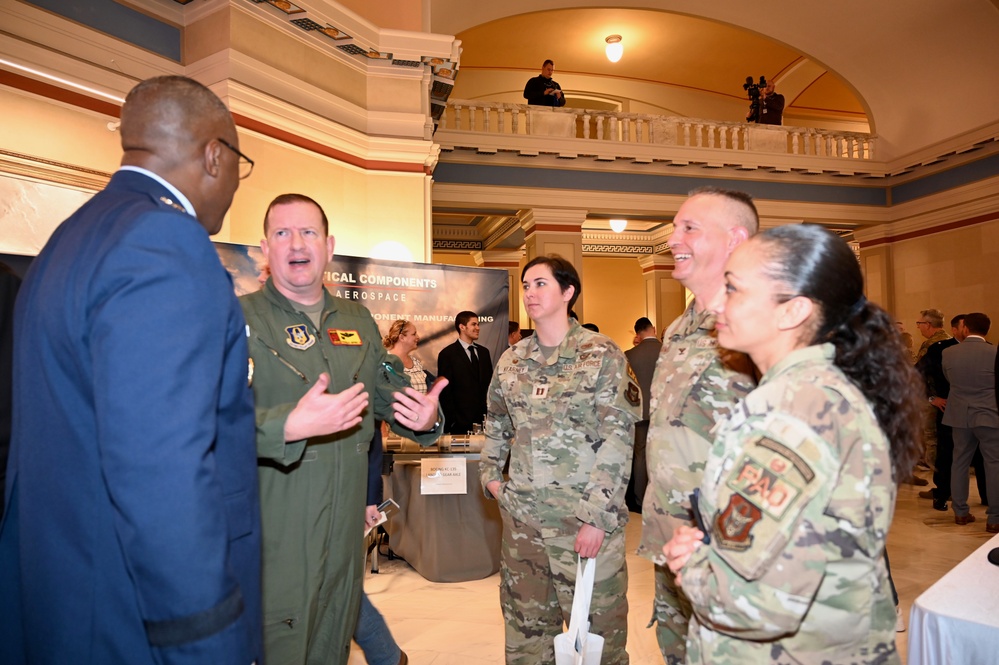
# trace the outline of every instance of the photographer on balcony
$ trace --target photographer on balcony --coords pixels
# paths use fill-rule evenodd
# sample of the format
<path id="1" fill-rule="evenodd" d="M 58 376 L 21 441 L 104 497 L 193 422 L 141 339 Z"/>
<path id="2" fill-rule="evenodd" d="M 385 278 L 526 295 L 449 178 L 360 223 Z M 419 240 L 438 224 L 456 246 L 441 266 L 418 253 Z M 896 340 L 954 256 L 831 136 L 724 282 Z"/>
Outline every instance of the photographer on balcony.
<path id="1" fill-rule="evenodd" d="M 525 86 L 523 94 L 529 105 L 538 105 L 556 107 L 565 106 L 566 100 L 559 84 L 552 79 L 555 64 L 549 59 L 544 61 L 540 75 L 530 79 Z"/>
<path id="2" fill-rule="evenodd" d="M 782 125 L 782 115 L 785 103 L 784 96 L 775 92 L 775 84 L 771 81 L 768 82 L 760 93 L 758 111 L 758 117 L 754 118 L 754 113 L 757 109 L 752 107 L 750 111 L 747 115 L 747 121 L 761 124 Z"/>

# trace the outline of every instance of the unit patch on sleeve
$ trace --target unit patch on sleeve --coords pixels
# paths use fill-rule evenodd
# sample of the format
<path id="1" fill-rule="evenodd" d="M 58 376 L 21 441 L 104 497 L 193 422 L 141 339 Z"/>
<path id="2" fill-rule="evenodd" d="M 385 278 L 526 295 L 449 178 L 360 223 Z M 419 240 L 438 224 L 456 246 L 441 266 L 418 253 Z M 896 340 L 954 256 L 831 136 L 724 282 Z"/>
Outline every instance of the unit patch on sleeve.
<path id="1" fill-rule="evenodd" d="M 629 404 L 633 406 L 639 406 L 641 403 L 642 395 L 641 390 L 638 384 L 638 379 L 631 366 L 630 363 L 626 363 L 626 367 L 628 380 L 625 392 L 625 397 Z"/>
<path id="2" fill-rule="evenodd" d="M 316 342 L 316 338 L 309 332 L 308 327 L 304 324 L 298 324 L 284 328 L 288 336 L 286 341 L 290 347 L 300 350 L 305 350 L 309 348 Z"/>
<path id="3" fill-rule="evenodd" d="M 785 473 L 793 468 L 791 464 L 780 456 L 775 455 L 764 463 L 745 455 L 737 465 L 738 472 L 726 483 L 728 487 L 742 495 L 745 499 L 776 520 L 781 520 L 787 510 L 801 494 L 801 489 L 795 486 L 784 477 Z"/>
<path id="4" fill-rule="evenodd" d="M 734 493 L 730 497 L 727 507 L 716 516 L 714 526 L 715 537 L 721 547 L 740 551 L 747 550 L 752 544 L 751 529 L 762 518 L 762 512 L 755 506 L 738 493 Z"/>
<path id="5" fill-rule="evenodd" d="M 351 330 L 329 329 L 327 331 L 332 345 L 338 345 L 359 346 L 363 343 L 357 330 Z"/>

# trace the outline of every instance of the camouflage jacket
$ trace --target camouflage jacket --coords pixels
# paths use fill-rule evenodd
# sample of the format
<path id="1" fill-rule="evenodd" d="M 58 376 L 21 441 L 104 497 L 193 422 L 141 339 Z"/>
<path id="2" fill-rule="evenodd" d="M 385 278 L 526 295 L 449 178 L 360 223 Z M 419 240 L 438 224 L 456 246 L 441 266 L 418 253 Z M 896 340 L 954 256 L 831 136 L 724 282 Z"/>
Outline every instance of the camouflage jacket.
<path id="1" fill-rule="evenodd" d="M 687 640 L 688 663 L 899 663 L 895 647 L 895 615 L 883 555 L 897 489 L 892 477 L 889 445 L 868 402 L 856 386 L 833 364 L 834 348 L 829 344 L 796 350 L 772 368 L 719 431 L 701 485 L 700 512 L 712 541 L 696 550 L 682 571 L 682 586 L 694 609 Z"/>
<path id="2" fill-rule="evenodd" d="M 624 353 L 606 336 L 590 332 L 574 322 L 550 361 L 543 356 L 535 336 L 528 337 L 507 350 L 498 361 L 489 389 L 485 426 L 486 442 L 480 463 L 482 487 L 492 480 L 502 480 L 505 460 L 510 455 L 509 481 L 501 487 L 497 497 L 502 509 L 546 534 L 555 535 L 577 527 L 580 520 L 609 532 L 626 525 L 628 517 L 623 498 L 631 472 L 634 423 L 641 418 L 641 393 L 636 381 L 630 376 Z"/>
<path id="3" fill-rule="evenodd" d="M 716 316 L 707 310 L 697 314 L 692 304 L 666 331 L 651 388 L 650 421 L 647 443 L 647 460 L 649 483 L 644 500 L 642 537 L 639 553 L 662 565 L 666 564 L 661 550 L 678 524 L 691 524 L 689 495 L 699 484 L 711 446 L 713 427 L 732 413 L 735 404 L 755 386 L 751 364 L 746 356 L 718 347 L 714 329 Z"/>
<path id="4" fill-rule="evenodd" d="M 952 337 L 942 329 L 937 331 L 923 341 L 920 346 L 915 355 L 915 362 L 918 363 L 925 355 L 931 346 L 937 342 L 946 340 Z"/>

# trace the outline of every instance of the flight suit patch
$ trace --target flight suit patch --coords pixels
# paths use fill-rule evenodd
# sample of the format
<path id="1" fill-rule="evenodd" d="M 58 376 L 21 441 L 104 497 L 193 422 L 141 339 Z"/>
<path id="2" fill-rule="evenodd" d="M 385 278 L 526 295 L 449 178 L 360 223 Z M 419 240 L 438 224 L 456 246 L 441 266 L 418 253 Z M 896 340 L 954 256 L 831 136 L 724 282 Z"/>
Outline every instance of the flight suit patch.
<path id="1" fill-rule="evenodd" d="M 352 330 L 328 329 L 327 331 L 332 345 L 362 346 L 362 341 L 357 330 Z"/>
<path id="2" fill-rule="evenodd" d="M 296 324 L 285 328 L 286 334 L 288 335 L 287 342 L 290 347 L 299 350 L 306 350 L 315 344 L 316 340 L 315 336 L 311 334 L 305 324 Z"/>

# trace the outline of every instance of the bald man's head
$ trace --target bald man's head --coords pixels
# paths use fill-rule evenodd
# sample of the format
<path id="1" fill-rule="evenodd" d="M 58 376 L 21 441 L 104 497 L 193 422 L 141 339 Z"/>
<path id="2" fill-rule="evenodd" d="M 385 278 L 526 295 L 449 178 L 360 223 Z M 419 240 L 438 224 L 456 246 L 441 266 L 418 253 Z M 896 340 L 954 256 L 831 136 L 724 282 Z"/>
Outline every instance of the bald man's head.
<path id="1" fill-rule="evenodd" d="M 231 114 L 223 102 L 208 88 L 189 78 L 178 76 L 161 76 L 141 82 L 130 91 L 122 108 L 120 129 L 124 154 L 122 164 L 144 168 L 162 177 L 180 190 L 190 201 L 197 213 L 199 220 L 211 234 L 218 231 L 238 185 L 238 156 L 219 140 L 238 148 L 238 138 Z"/>

